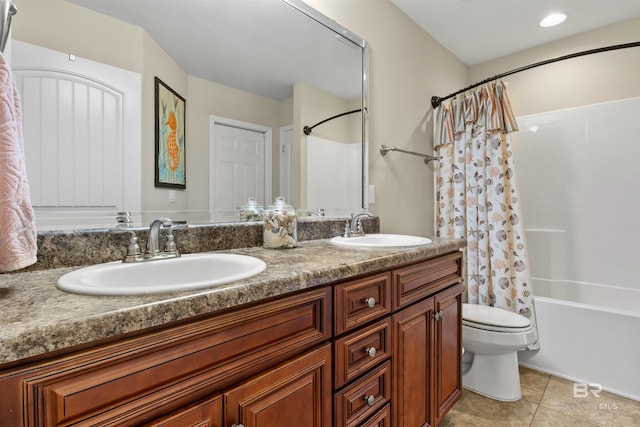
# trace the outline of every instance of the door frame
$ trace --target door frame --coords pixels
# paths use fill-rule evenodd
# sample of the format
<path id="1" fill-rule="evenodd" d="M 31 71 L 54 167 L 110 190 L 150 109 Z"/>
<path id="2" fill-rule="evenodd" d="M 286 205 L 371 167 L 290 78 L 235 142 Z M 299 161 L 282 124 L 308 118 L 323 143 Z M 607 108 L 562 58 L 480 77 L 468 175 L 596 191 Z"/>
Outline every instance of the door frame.
<path id="1" fill-rule="evenodd" d="M 208 179 L 209 189 L 209 216 L 212 217 L 214 210 L 214 188 L 213 184 L 215 152 L 214 148 L 215 140 L 215 125 L 223 125 L 263 133 L 264 137 L 264 186 L 265 204 L 269 202 L 272 198 L 272 128 L 265 126 L 233 119 L 211 115 L 209 117 L 209 175 Z"/>
<path id="2" fill-rule="evenodd" d="M 280 137 L 279 142 L 280 146 L 279 153 L 279 165 L 280 169 L 279 173 L 280 193 L 279 195 L 285 197 L 286 200 L 292 200 L 291 188 L 292 184 L 292 162 L 293 154 L 292 150 L 293 146 L 293 135 L 294 125 L 287 125 L 280 127 Z M 288 148 L 288 152 L 285 152 L 285 144 L 286 140 L 285 135 L 287 132 L 291 132 L 291 140 Z"/>

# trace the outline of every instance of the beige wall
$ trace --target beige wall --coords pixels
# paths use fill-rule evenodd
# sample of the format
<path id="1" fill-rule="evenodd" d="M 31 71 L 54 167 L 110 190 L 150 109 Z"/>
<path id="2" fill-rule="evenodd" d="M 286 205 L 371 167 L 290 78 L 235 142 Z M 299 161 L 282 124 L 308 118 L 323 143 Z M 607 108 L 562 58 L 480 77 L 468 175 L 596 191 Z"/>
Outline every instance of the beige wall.
<path id="1" fill-rule="evenodd" d="M 142 52 L 142 29 L 118 20 L 107 18 L 103 15 L 61 0 L 14 0 L 18 12 L 12 21 L 12 37 L 18 40 L 63 52 L 68 52 L 80 57 L 137 72 L 142 72 L 143 63 Z"/>
<path id="2" fill-rule="evenodd" d="M 505 77 L 511 101 L 516 115 L 525 115 L 626 98 L 640 95 L 640 47 L 626 49 L 589 55 L 542 66 Z M 578 52 L 607 46 L 632 42 L 640 40 L 640 17 L 531 49 L 527 50 L 492 61 L 470 67 L 470 82 L 475 82 L 519 67 L 553 58 Z"/>
<path id="3" fill-rule="evenodd" d="M 370 127 L 369 180 L 376 188 L 376 202 L 370 206 L 370 210 L 381 216 L 381 232 L 433 235 L 433 165 L 426 166 L 420 158 L 395 152 L 382 157 L 379 151 L 381 144 L 424 153 L 432 153 L 432 110 L 430 104 L 430 96 L 446 94 L 462 87 L 467 83 L 467 66 L 455 57 L 387 0 L 304 0 L 310 5 L 367 40 L 370 45 L 370 92 L 369 107 Z"/>

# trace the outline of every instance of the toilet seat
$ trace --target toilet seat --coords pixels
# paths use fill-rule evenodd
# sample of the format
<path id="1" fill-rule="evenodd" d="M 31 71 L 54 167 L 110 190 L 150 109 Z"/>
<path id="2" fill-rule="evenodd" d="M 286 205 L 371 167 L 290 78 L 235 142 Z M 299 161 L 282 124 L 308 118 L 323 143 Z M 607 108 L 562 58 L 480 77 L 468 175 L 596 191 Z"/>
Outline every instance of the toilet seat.
<path id="1" fill-rule="evenodd" d="M 463 303 L 463 325 L 475 328 L 489 331 L 509 333 L 519 333 L 531 330 L 531 322 L 525 316 L 502 309 L 494 307 Z"/>

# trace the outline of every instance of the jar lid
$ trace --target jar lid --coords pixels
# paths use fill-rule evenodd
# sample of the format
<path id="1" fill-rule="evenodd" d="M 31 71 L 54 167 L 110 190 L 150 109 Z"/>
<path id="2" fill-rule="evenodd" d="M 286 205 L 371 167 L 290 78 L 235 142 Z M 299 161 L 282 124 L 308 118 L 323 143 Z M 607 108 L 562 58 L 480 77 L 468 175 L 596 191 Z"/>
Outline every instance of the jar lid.
<path id="1" fill-rule="evenodd" d="M 256 197 L 249 197 L 246 205 L 241 206 L 241 208 L 245 209 L 250 208 L 258 208 L 260 207 L 257 202 L 255 198 Z"/>
<path id="2" fill-rule="evenodd" d="M 273 204 L 274 205 L 269 206 L 269 209 L 293 209 L 292 205 L 287 204 L 284 197 L 280 196 L 277 196 L 275 200 Z"/>

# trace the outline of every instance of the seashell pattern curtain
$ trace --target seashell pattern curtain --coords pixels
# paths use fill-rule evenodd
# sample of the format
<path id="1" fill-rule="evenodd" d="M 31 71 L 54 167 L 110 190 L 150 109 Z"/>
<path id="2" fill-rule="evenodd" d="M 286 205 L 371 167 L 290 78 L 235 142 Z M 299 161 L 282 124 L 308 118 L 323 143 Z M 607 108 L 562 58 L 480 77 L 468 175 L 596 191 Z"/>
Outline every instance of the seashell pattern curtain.
<path id="1" fill-rule="evenodd" d="M 531 278 L 524 228 L 511 148 L 511 133 L 517 131 L 517 125 L 504 84 L 497 82 L 484 85 L 442 104 L 435 112 L 434 133 L 434 144 L 438 160 L 436 172 L 436 234 L 442 237 L 467 239 L 465 283 L 467 302 L 498 307 L 523 315 L 536 325 Z M 530 349 L 540 348 L 537 339 Z"/>

